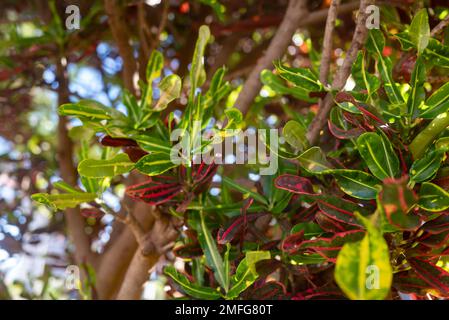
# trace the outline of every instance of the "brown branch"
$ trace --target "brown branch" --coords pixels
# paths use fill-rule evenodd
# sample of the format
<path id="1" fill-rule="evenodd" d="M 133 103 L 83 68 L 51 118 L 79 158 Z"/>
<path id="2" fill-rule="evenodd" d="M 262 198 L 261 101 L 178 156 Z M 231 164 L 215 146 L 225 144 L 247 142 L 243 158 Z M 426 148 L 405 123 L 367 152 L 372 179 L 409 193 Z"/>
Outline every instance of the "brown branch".
<path id="1" fill-rule="evenodd" d="M 366 22 L 367 16 L 366 9 L 368 5 L 374 3 L 374 0 L 361 0 L 357 20 L 356 26 L 351 44 L 342 65 L 336 74 L 332 83 L 332 90 L 341 90 L 344 86 L 350 74 L 351 67 L 355 59 L 358 52 L 362 47 L 366 39 L 368 31 L 366 27 Z M 323 104 L 315 118 L 313 120 L 309 128 L 307 135 L 308 140 L 312 145 L 316 143 L 319 137 L 321 130 L 326 123 L 328 114 L 333 104 L 333 98 L 331 93 L 328 93 L 324 99 Z"/>
<path id="2" fill-rule="evenodd" d="M 444 19 L 437 24 L 431 31 L 430 36 L 433 37 L 437 35 L 448 25 L 449 25 L 449 15 L 447 15 Z"/>
<path id="3" fill-rule="evenodd" d="M 100 299 L 113 299 L 119 290 L 134 254 L 138 247 L 138 243 L 136 240 L 135 234 L 127 224 L 123 231 L 122 231 L 113 244 L 102 256 L 101 263 L 97 275 L 97 289 Z M 148 230 L 154 222 L 154 217 L 149 210 L 150 208 L 145 202 L 137 202 L 133 209 L 133 215 L 143 230 Z"/>
<path id="4" fill-rule="evenodd" d="M 131 93 L 135 94 L 136 92 L 133 79 L 137 69 L 132 46 L 129 44 L 130 39 L 128 30 L 127 29 L 127 24 L 117 0 L 105 0 L 104 3 L 105 9 L 108 16 L 108 20 L 112 34 L 117 46 L 123 61 L 123 77 L 125 86 Z"/>
<path id="5" fill-rule="evenodd" d="M 287 48 L 291 41 L 293 35 L 300 23 L 300 20 L 304 17 L 307 12 L 305 0 L 290 0 L 284 18 L 270 44 L 264 56 L 260 59 L 255 67 L 250 74 L 243 87 L 234 105 L 243 113 L 246 114 L 252 102 L 259 92 L 261 88 L 261 83 L 259 79 L 259 76 L 262 70 L 272 67 L 272 61 L 280 58 Z"/>
<path id="6" fill-rule="evenodd" d="M 340 6 L 340 0 L 332 0 L 329 8 L 326 23 L 324 36 L 323 41 L 323 45 L 321 61 L 320 66 L 320 80 L 322 84 L 326 86 L 328 82 L 327 80 L 329 72 L 331 60 L 332 48 L 332 38 L 335 27 L 335 23 L 337 15 L 339 4 Z"/>
<path id="7" fill-rule="evenodd" d="M 79 266 L 84 263 L 88 263 L 95 265 L 97 256 L 91 251 L 89 238 L 85 232 L 85 223 L 84 219 L 79 212 L 79 208 L 66 209 L 64 213 L 69 236 L 75 247 L 74 255 L 75 261 Z M 57 156 L 61 178 L 67 183 L 73 186 L 77 185 L 77 174 L 73 159 L 73 142 L 68 135 L 67 124 L 67 119 L 60 115 L 58 125 L 58 139 Z M 69 102 L 68 81 L 68 76 L 66 68 L 66 60 L 62 56 L 56 64 L 57 69 L 58 89 L 58 106 Z"/>
<path id="8" fill-rule="evenodd" d="M 135 253 L 127 271 L 125 275 L 123 283 L 117 295 L 117 300 L 122 300 L 139 299 L 141 295 L 143 285 L 148 279 L 148 275 L 150 270 L 158 261 L 161 255 L 165 253 L 169 248 L 173 246 L 173 241 L 177 239 L 178 233 L 174 227 L 171 220 L 165 217 L 159 216 L 156 220 L 150 231 L 146 233 L 139 244 L 139 248 Z"/>

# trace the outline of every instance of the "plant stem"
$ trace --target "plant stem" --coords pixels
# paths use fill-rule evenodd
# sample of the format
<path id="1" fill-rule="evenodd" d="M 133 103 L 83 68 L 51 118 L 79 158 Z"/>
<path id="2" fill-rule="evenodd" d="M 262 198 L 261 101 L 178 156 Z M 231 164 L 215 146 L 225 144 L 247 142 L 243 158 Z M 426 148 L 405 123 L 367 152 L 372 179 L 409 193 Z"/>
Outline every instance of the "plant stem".
<path id="1" fill-rule="evenodd" d="M 415 160 L 420 158 L 424 153 L 430 144 L 437 138 L 439 134 L 449 126 L 449 113 L 446 112 L 439 115 L 423 130 L 416 136 L 410 144 L 409 148 Z"/>

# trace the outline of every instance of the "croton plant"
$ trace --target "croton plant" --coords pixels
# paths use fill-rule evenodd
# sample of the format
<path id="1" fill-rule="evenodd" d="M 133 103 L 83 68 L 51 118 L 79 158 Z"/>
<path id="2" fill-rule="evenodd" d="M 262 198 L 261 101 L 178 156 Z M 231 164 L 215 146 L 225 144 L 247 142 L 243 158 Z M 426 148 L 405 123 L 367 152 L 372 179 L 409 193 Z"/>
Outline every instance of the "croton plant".
<path id="1" fill-rule="evenodd" d="M 193 163 L 192 158 L 211 143 L 206 139 L 195 149 L 195 141 L 188 141 L 190 151 L 180 163 L 175 163 L 170 156 L 178 142 L 169 139 L 174 130 L 181 130 L 178 137 L 196 130 L 205 136 L 211 131 L 225 138 L 230 129 L 243 130 L 249 121 L 233 105 L 236 90 L 224 79 L 226 69 L 221 67 L 206 83 L 203 54 L 210 36 L 207 26 L 201 26 L 188 78 L 183 80 L 173 73 L 159 81 L 164 62 L 161 52 L 154 51 L 147 66 L 146 83 L 140 83 L 141 96 L 139 100 L 127 92 L 123 93 L 127 114 L 93 101 L 84 100 L 59 106 L 59 114 L 78 118 L 83 124 L 72 129 L 82 140 L 78 168 L 82 189 L 59 181 L 53 185 L 61 191 L 48 194 L 35 194 L 34 199 L 57 210 L 81 205 L 85 214 L 96 212 L 115 214 L 103 199 L 103 195 L 117 176 L 129 177 L 131 172 L 145 178 L 140 184 L 127 186 L 124 196 L 157 207 L 160 213 L 177 221 L 179 236 L 163 271 L 175 293 L 196 299 L 392 299 L 433 297 L 449 298 L 449 275 L 447 266 L 449 251 L 449 170 L 446 153 L 449 149 L 449 84 L 434 86 L 428 82 L 429 75 L 442 73 L 449 68 L 449 47 L 430 35 L 427 11 L 421 10 L 410 24 L 392 34 L 391 30 L 373 29 L 369 31 L 366 43 L 352 66 L 351 84 L 340 91 L 333 90 L 319 82 L 316 63 L 309 68 L 294 68 L 280 61 L 273 61 L 274 70 L 264 70 L 260 77 L 268 97 L 258 99 L 276 99 L 285 95 L 312 105 L 326 94 L 332 93 L 334 104 L 321 137 L 321 146 L 308 144 L 306 133 L 314 112 L 306 114 L 285 108 L 290 119 L 279 132 L 283 135 L 278 148 L 271 148 L 279 159 L 278 171 L 273 175 L 258 176 L 254 173 L 260 165 L 244 165 L 256 184 L 248 184 L 246 177 L 237 176 L 224 165 L 203 162 Z M 161 113 L 184 92 L 187 100 L 185 109 L 162 118 Z M 392 55 L 392 48 L 400 48 L 402 58 Z M 310 49 L 311 60 L 317 62 L 316 51 Z M 270 129 L 266 124 L 260 124 L 259 130 Z"/>

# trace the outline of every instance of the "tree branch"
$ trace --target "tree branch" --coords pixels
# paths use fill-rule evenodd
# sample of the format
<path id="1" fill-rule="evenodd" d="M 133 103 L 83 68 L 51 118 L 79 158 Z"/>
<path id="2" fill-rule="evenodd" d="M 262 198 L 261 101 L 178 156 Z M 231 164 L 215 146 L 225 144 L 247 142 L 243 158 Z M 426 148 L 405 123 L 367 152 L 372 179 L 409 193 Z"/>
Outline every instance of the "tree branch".
<path id="1" fill-rule="evenodd" d="M 133 79 L 137 69 L 133 49 L 129 42 L 129 34 L 127 28 L 127 24 L 117 0 L 105 0 L 104 3 L 105 9 L 108 16 L 108 20 L 113 37 L 116 43 L 121 57 L 123 61 L 123 77 L 125 86 L 131 93 L 135 94 L 136 92 Z"/>
<path id="2" fill-rule="evenodd" d="M 322 84 L 326 86 L 328 82 L 327 80 L 329 72 L 331 59 L 332 49 L 332 38 L 335 27 L 335 24 L 338 8 L 340 4 L 340 0 L 332 0 L 328 12 L 328 16 L 326 22 L 325 31 L 323 41 L 323 45 L 321 61 L 320 66 L 320 80 Z"/>
<path id="3" fill-rule="evenodd" d="M 178 232 L 174 227 L 171 219 L 161 216 L 154 220 L 156 221 L 150 231 L 145 234 L 140 240 L 139 247 L 135 253 L 128 269 L 125 275 L 123 283 L 117 296 L 118 300 L 140 299 L 143 284 L 148 280 L 148 274 L 150 270 L 158 261 L 161 255 L 165 253 L 169 248 L 173 246 L 173 241 L 178 237 Z"/>
<path id="4" fill-rule="evenodd" d="M 79 208 L 66 209 L 64 213 L 70 239 L 74 243 L 75 247 L 74 256 L 75 254 L 75 262 L 79 265 L 86 263 L 95 264 L 97 256 L 91 251 L 89 238 L 85 232 L 85 223 L 84 219 L 79 212 Z M 61 178 L 67 183 L 73 186 L 77 186 L 77 174 L 73 159 L 73 143 L 68 134 L 67 125 L 67 119 L 63 116 L 59 116 L 58 129 L 58 141 L 57 156 Z M 59 84 L 58 89 L 58 106 L 69 102 L 68 81 L 68 77 L 66 67 L 67 62 L 64 57 L 60 57 L 56 64 L 57 79 Z"/>
<path id="5" fill-rule="evenodd" d="M 344 61 L 342 65 L 336 74 L 332 83 L 332 90 L 341 90 L 344 86 L 350 74 L 351 67 L 355 59 L 358 52 L 362 47 L 366 39 L 367 35 L 366 21 L 367 17 L 366 9 L 368 5 L 374 3 L 374 0 L 361 0 L 357 20 L 356 26 L 351 44 Z M 331 93 L 328 93 L 324 99 L 322 106 L 310 126 L 307 134 L 307 138 L 312 145 L 316 143 L 319 137 L 321 130 L 326 123 L 328 114 L 333 104 L 333 97 Z"/>
<path id="6" fill-rule="evenodd" d="M 287 48 L 291 41 L 293 35 L 300 23 L 300 20 L 304 17 L 307 12 L 305 0 L 290 0 L 284 18 L 270 44 L 265 54 L 258 62 L 250 74 L 243 87 L 234 105 L 245 115 L 251 104 L 261 89 L 261 84 L 259 77 L 261 71 L 272 66 L 272 61 L 280 58 Z"/>
<path id="7" fill-rule="evenodd" d="M 448 25 L 449 25 L 449 15 L 447 15 L 444 19 L 437 24 L 431 31 L 430 36 L 433 37 L 437 35 Z"/>

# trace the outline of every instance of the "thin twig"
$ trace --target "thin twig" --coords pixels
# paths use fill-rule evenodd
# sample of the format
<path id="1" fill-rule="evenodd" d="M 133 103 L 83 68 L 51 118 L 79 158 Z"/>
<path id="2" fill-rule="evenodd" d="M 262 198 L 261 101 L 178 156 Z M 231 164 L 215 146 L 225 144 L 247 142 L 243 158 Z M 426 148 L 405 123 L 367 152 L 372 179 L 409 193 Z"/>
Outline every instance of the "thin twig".
<path id="1" fill-rule="evenodd" d="M 448 25 L 449 25 L 449 15 L 447 15 L 444 19 L 437 24 L 431 31 L 430 36 L 433 37 L 437 35 Z"/>
<path id="2" fill-rule="evenodd" d="M 328 12 L 328 16 L 326 22 L 325 31 L 323 41 L 323 45 L 321 61 L 320 66 L 320 80 L 322 84 L 326 86 L 328 82 L 327 80 L 329 72 L 331 59 L 332 49 L 332 38 L 335 27 L 335 23 L 339 5 L 340 5 L 340 0 L 332 0 Z"/>
<path id="3" fill-rule="evenodd" d="M 356 26 L 351 44 L 342 65 L 336 74 L 332 83 L 332 90 L 341 90 L 344 86 L 350 74 L 351 67 L 355 59 L 358 52 L 362 47 L 366 39 L 368 32 L 366 25 L 367 14 L 366 10 L 367 6 L 375 2 L 372 0 L 361 0 L 357 20 Z M 309 128 L 307 135 L 308 140 L 312 145 L 316 143 L 319 137 L 321 130 L 325 124 L 330 110 L 333 104 L 333 98 L 332 93 L 328 93 L 324 99 L 323 104 L 315 118 L 313 120 Z"/>

